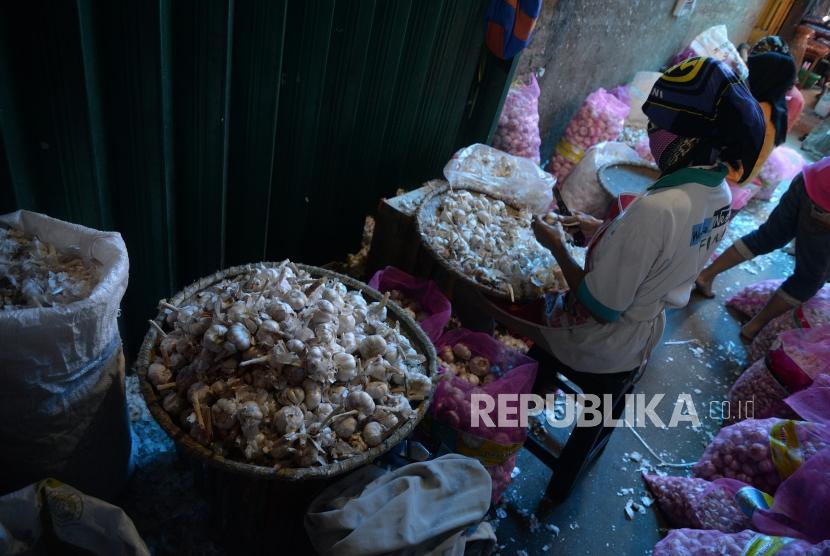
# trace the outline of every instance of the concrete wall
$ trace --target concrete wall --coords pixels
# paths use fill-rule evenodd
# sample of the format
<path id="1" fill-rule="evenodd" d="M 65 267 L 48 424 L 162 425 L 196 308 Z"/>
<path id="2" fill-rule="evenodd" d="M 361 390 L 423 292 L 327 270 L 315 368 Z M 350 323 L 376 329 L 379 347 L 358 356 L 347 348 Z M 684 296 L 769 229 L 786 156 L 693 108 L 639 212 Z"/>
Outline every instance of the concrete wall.
<path id="1" fill-rule="evenodd" d="M 565 127 L 588 93 L 600 87 L 610 88 L 629 81 L 637 71 L 646 70 L 657 71 L 677 52 L 685 46 L 699 33 L 712 25 L 727 24 L 730 39 L 737 45 L 746 39 L 764 5 L 764 0 L 698 0 L 694 13 L 681 19 L 671 16 L 675 0 L 545 0 L 533 42 L 521 55 L 517 75 L 521 77 L 544 67 L 545 73 L 539 80 L 541 91 L 540 105 L 541 153 L 543 162 L 548 158 Z"/>

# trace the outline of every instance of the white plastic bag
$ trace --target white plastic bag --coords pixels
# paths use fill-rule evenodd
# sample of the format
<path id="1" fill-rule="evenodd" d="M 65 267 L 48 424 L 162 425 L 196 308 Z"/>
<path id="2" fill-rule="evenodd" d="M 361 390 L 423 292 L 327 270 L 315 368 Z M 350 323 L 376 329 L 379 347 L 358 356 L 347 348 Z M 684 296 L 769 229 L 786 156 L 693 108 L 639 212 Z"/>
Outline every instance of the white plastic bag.
<path id="1" fill-rule="evenodd" d="M 444 168 L 444 175 L 452 187 L 474 187 L 492 193 L 508 200 L 521 207 L 526 207 L 535 214 L 542 214 L 547 212 L 553 201 L 552 189 L 556 182 L 555 178 L 528 159 L 511 155 L 489 146 L 481 144 L 474 144 L 457 151 Z"/>
<path id="2" fill-rule="evenodd" d="M 830 92 L 826 92 L 821 96 L 814 109 L 815 113 L 820 117 L 823 118 L 827 117 L 830 112 Z"/>
<path id="3" fill-rule="evenodd" d="M 563 200 L 568 208 L 572 211 L 580 211 L 599 218 L 604 218 L 613 198 L 600 184 L 597 173 L 600 168 L 608 164 L 618 162 L 640 162 L 640 157 L 635 150 L 621 142 L 602 142 L 589 149 L 579 163 L 559 186 Z"/>
<path id="4" fill-rule="evenodd" d="M 642 106 L 648 98 L 653 86 L 662 74 L 658 72 L 641 71 L 637 73 L 629 85 L 630 103 L 630 110 L 625 121 L 626 126 L 645 129 L 649 120 L 642 110 Z"/>
<path id="5" fill-rule="evenodd" d="M 747 79 L 749 72 L 747 67 L 734 45 L 728 38 L 727 29 L 725 25 L 716 25 L 704 31 L 700 34 L 691 42 L 690 47 L 698 56 L 704 56 L 711 57 L 717 60 L 723 61 L 729 65 L 738 77 L 743 80 Z"/>
<path id="6" fill-rule="evenodd" d="M 120 234 L 95 230 L 28 211 L 19 211 L 0 216 L 0 226 L 15 228 L 51 244 L 60 252 L 70 252 L 84 259 L 100 262 L 101 276 L 88 298 L 61 306 L 0 311 L 0 337 L 4 340 L 0 354 L 0 456 L 0 492 L 8 492 L 49 476 L 68 482 L 98 497 L 112 499 L 123 486 L 127 478 L 131 444 L 124 389 L 124 364 L 117 320 L 121 300 L 127 286 L 129 266 L 126 248 Z"/>
<path id="7" fill-rule="evenodd" d="M 54 479 L 46 479 L 0 498 L 0 554 L 7 555 L 76 553 L 72 549 L 91 554 L 109 554 L 125 556 L 149 556 L 150 552 L 136 530 L 134 524 L 122 509 L 90 496 Z"/>

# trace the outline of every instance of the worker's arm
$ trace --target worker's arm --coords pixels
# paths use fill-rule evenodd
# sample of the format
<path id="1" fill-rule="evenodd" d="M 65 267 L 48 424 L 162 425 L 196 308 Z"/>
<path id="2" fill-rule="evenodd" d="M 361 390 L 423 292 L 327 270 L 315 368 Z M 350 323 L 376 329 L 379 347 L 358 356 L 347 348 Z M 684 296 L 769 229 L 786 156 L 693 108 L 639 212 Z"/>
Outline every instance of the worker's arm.
<path id="1" fill-rule="evenodd" d="M 532 225 L 537 240 L 542 245 L 550 250 L 560 267 L 568 285 L 571 290 L 576 291 L 585 276 L 585 272 L 572 257 L 565 246 L 566 242 L 566 233 L 560 223 L 556 222 L 552 225 L 547 224 L 538 218 L 534 218 Z"/>

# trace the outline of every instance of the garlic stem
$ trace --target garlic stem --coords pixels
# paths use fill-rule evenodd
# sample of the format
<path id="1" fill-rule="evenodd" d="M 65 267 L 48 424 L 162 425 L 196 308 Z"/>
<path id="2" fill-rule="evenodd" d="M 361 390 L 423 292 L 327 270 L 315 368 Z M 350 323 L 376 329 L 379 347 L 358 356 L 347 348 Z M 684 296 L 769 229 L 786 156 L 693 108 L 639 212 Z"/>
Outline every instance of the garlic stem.
<path id="1" fill-rule="evenodd" d="M 167 333 L 153 320 L 149 320 L 150 325 L 157 329 L 157 330 L 161 335 L 163 337 L 167 337 Z"/>
<path id="2" fill-rule="evenodd" d="M 162 384 L 156 386 L 157 391 L 164 391 L 170 389 L 175 388 L 177 383 L 175 382 L 170 382 Z"/>
<path id="3" fill-rule="evenodd" d="M 265 355 L 258 357 L 240 362 L 238 366 L 240 367 L 244 367 L 256 364 L 267 362 L 269 359 L 269 355 Z"/>

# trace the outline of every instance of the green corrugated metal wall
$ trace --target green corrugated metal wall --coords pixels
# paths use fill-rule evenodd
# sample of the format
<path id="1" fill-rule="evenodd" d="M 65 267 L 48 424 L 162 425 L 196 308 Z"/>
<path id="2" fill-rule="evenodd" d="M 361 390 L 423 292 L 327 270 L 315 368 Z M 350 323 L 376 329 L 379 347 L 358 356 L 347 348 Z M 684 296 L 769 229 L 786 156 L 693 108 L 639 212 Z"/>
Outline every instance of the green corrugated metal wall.
<path id="1" fill-rule="evenodd" d="M 511 72 L 482 48 L 483 16 L 488 0 L 173 0 L 141 1 L 29 0 L 0 3 L 0 166 L 0 213 L 22 207 L 101 229 L 117 229 L 124 236 L 131 258 L 131 280 L 124 306 L 126 338 L 135 343 L 158 301 L 198 277 L 234 263 L 287 258 L 321 264 L 357 248 L 363 219 L 381 197 L 439 175 L 443 164 L 457 147 L 488 138 Z"/>

